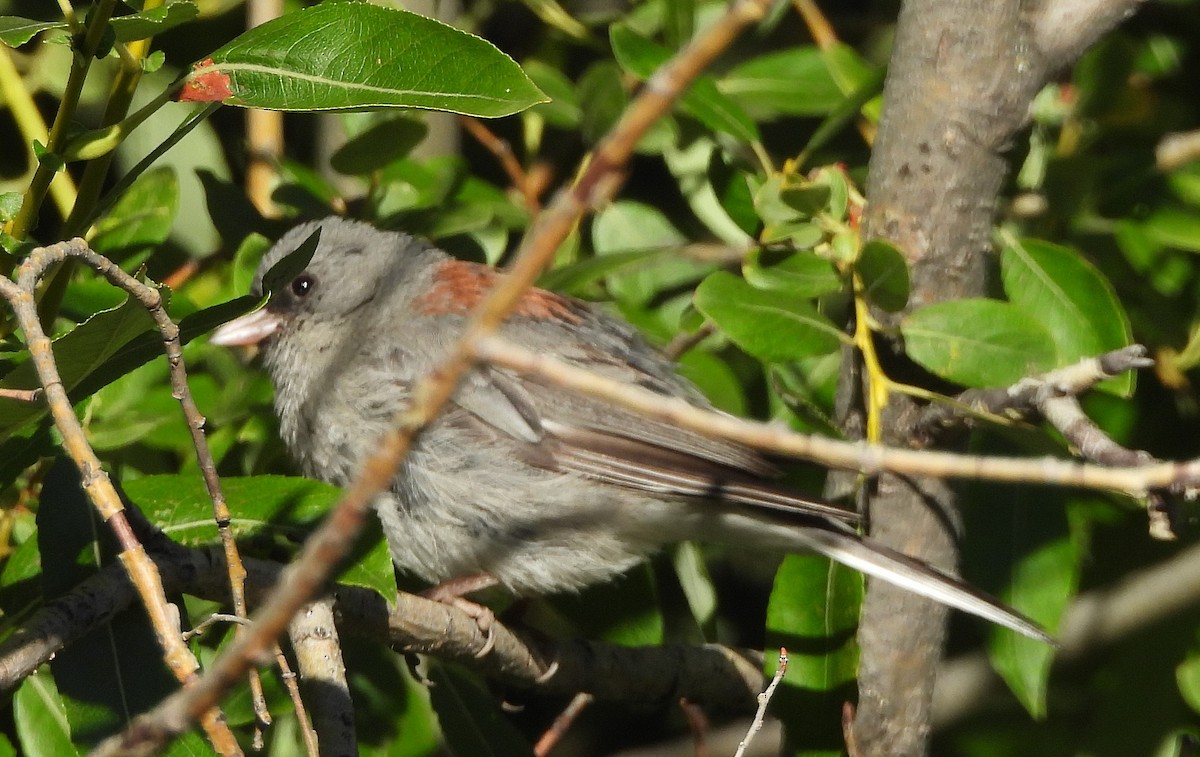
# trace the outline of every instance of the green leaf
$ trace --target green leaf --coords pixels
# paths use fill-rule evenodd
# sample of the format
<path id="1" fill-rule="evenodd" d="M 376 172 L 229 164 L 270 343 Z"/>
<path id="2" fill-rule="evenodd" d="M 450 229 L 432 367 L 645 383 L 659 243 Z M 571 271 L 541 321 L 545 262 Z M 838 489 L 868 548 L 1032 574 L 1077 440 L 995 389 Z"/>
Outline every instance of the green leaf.
<path id="1" fill-rule="evenodd" d="M 546 99 L 513 61 L 486 41 L 442 23 L 404 11 L 358 2 L 329 2 L 287 14 L 244 32 L 192 72 L 193 79 L 203 75 L 227 76 L 231 96 L 224 101 L 228 104 L 279 110 L 323 110 L 377 107 L 416 107 L 490 118 L 511 115 Z"/>
<path id="2" fill-rule="evenodd" d="M 88 375 L 95 370 L 138 335 L 146 331 L 152 323 L 144 308 L 135 301 L 129 299 L 117 308 L 99 313 L 54 342 L 54 354 L 63 386 L 70 392 Z M 0 400 L 0 439 L 6 438 L 25 424 L 44 414 L 46 410 L 43 403 L 20 403 L 9 400 Z M 34 365 L 29 361 L 8 373 L 0 384 L 4 388 L 32 389 L 40 385 Z"/>
<path id="3" fill-rule="evenodd" d="M 573 129 L 579 126 L 582 115 L 582 111 L 573 82 L 559 70 L 537 59 L 530 59 L 524 63 L 523 68 L 534 84 L 547 95 L 548 101 L 533 106 L 527 113 L 541 115 L 550 125 L 566 129 Z"/>
<path id="4" fill-rule="evenodd" d="M 67 757 L 80 754 L 72 742 L 65 706 L 48 668 L 43 666 L 31 676 L 23 681 L 14 696 L 14 717 L 17 734 L 24 754 L 30 757 Z"/>
<path id="5" fill-rule="evenodd" d="M 853 695 L 858 666 L 859 651 L 855 637 L 865 584 L 861 574 L 822 557 L 790 555 L 785 558 L 776 575 L 767 610 L 766 674 L 774 675 L 780 646 L 786 648 L 789 656 L 788 670 L 773 706 L 788 726 L 788 753 L 841 753 L 840 713 L 843 702 Z"/>
<path id="6" fill-rule="evenodd" d="M 791 252 L 779 252 L 757 248 L 749 254 L 743 267 L 743 274 L 747 282 L 758 288 L 776 290 L 787 293 L 798 298 L 813 298 L 839 290 L 842 286 L 842 280 L 832 263 L 809 251 Z"/>
<path id="7" fill-rule="evenodd" d="M 945 379 L 970 387 L 1003 386 L 1055 367 L 1056 352 L 1049 334 L 1036 317 L 1009 303 L 985 299 L 964 299 L 928 305 L 912 312 L 901 321 L 901 330 L 909 356 L 920 365 Z"/>
<path id="8" fill-rule="evenodd" d="M 222 477 L 222 488 L 232 515 L 231 528 L 236 538 L 282 539 L 298 543 L 311 532 L 341 497 L 341 489 L 310 479 L 280 476 Z M 179 543 L 189 545 L 216 543 L 218 536 L 210 499 L 199 474 L 191 475 L 153 475 L 124 482 L 124 493 L 143 510 L 148 518 Z M 339 579 L 345 583 L 370 588 L 390 602 L 395 598 L 396 588 L 391 560 L 378 528 L 372 538 L 360 540 L 360 548 Z"/>
<path id="9" fill-rule="evenodd" d="M 720 93 L 714 79 L 701 73 L 680 99 L 680 105 L 689 113 L 711 128 L 746 142 L 759 141 L 760 137 L 756 124 L 741 108 L 736 102 Z M 670 51 L 652 41 L 640 36 L 626 25 L 614 24 L 610 29 L 610 39 L 615 57 L 622 68 L 642 80 L 646 80 L 664 63 L 672 57 Z"/>
<path id="10" fill-rule="evenodd" d="M 1200 712 L 1200 652 L 1193 650 L 1181 664 L 1176 668 L 1176 682 L 1183 699 L 1193 711 Z"/>
<path id="11" fill-rule="evenodd" d="M 428 689 L 449 753 L 455 755 L 469 755 L 481 757 L 513 757 L 533 754 L 532 749 L 509 719 L 501 712 L 498 699 L 475 678 L 457 668 L 428 657 L 429 664 L 428 677 L 431 683 Z"/>
<path id="12" fill-rule="evenodd" d="M 622 73 L 619 67 L 610 61 L 600 60 L 588 67 L 580 78 L 577 89 L 577 98 L 582 110 L 580 128 L 585 143 L 592 145 L 599 141 L 617 121 L 627 102 L 627 96 L 621 82 Z"/>
<path id="13" fill-rule="evenodd" d="M 867 298 L 877 306 L 888 312 L 900 312 L 908 303 L 910 283 L 909 271 L 905 257 L 901 251 L 889 242 L 876 238 L 865 243 L 854 266 L 862 280 Z"/>
<path id="14" fill-rule="evenodd" d="M 179 206 L 179 186 L 174 170 L 169 167 L 160 167 L 144 174 L 123 194 L 103 218 L 97 222 L 95 235 L 91 240 L 91 246 L 95 251 L 108 256 L 119 251 L 158 245 L 165 241 L 170 234 Z"/>
<path id="15" fill-rule="evenodd" d="M 408 154 L 427 135 L 428 129 L 423 121 L 409 117 L 397 117 L 377 123 L 349 140 L 330 157 L 330 167 L 345 175 L 367 175 Z"/>
<path id="16" fill-rule="evenodd" d="M 1163 245 L 1191 252 L 1200 252 L 1200 216 L 1194 210 L 1170 207 L 1164 207 L 1155 211 L 1144 223 L 1144 229 L 1153 239 Z"/>
<path id="17" fill-rule="evenodd" d="M 67 29 L 67 24 L 63 22 L 42 22 L 15 16 L 0 16 L 0 42 L 9 47 L 18 47 L 27 43 L 38 33 L 50 29 Z"/>
<path id="18" fill-rule="evenodd" d="M 664 292 L 692 285 L 714 268 L 713 264 L 688 258 L 677 253 L 687 240 L 662 212 L 649 205 L 627 200 L 612 203 L 597 215 L 592 225 L 592 243 L 598 256 L 605 257 L 616 254 L 622 262 L 621 270 L 610 273 L 607 282 L 610 292 L 623 302 L 645 304 Z M 652 252 L 638 265 L 623 265 L 633 259 L 625 253 L 639 253 Z"/>
<path id="19" fill-rule="evenodd" d="M 116 35 L 117 41 L 128 42 L 154 36 L 193 20 L 199 16 L 200 12 L 198 6 L 189 0 L 176 0 L 169 4 L 129 15 L 111 18 L 110 24 Z"/>
<path id="20" fill-rule="evenodd" d="M 664 622 L 652 571 L 643 565 L 619 576 L 612 581 L 586 587 L 576 594 L 571 593 L 554 596 L 552 606 L 565 616 L 573 625 L 573 634 L 583 638 L 600 638 L 616 644 L 628 646 L 660 645 L 664 639 Z"/>
<path id="21" fill-rule="evenodd" d="M 576 296 L 582 296 L 591 285 L 602 280 L 611 275 L 617 275 L 623 270 L 659 255 L 660 251 L 656 249 L 610 252 L 549 271 L 539 279 L 538 286 L 543 288 Z"/>
<path id="22" fill-rule="evenodd" d="M 19 192 L 4 192 L 0 194 L 0 224 L 8 223 L 17 215 L 23 202 L 23 195 Z"/>
<path id="23" fill-rule="evenodd" d="M 1042 545 L 1024 557 L 1014 566 L 1010 587 L 1003 597 L 1004 601 L 1047 628 L 1055 629 L 1078 584 L 1080 553 L 1068 537 Z M 988 652 L 993 666 L 1033 717 L 1039 719 L 1046 717 L 1046 696 L 1050 668 L 1054 657 L 1055 647 L 1003 628 L 993 627 L 989 639 Z"/>
<path id="24" fill-rule="evenodd" d="M 695 291 L 694 305 L 746 352 L 766 362 L 777 362 L 795 360 L 807 356 L 832 352 L 840 346 L 844 337 L 837 327 L 810 305 L 799 298 L 777 292 L 757 289 L 741 278 L 719 270 L 708 276 Z"/>
<path id="25" fill-rule="evenodd" d="M 1053 339 L 1058 355 L 1058 365 L 1069 365 L 1081 359 L 1126 346 L 1131 343 L 1131 328 L 1124 310 L 1108 280 L 1074 249 L 1032 239 L 1024 239 L 1008 245 L 1002 250 L 1001 269 L 1005 291 L 1010 301 L 1029 313 L 1034 313 Z M 1103 384 L 1123 397 L 1132 391 L 1133 373 L 1127 373 Z"/>
<path id="26" fill-rule="evenodd" d="M 843 94 L 831 76 L 819 48 L 806 45 L 754 56 L 728 73 L 717 82 L 718 89 L 735 100 L 750 113 L 766 118 L 789 116 L 813 116 L 827 114 L 844 100 Z"/>
<path id="27" fill-rule="evenodd" d="M 1101 498 L 1093 495 L 1073 495 L 1057 489 L 1027 485 L 997 485 L 974 484 L 963 500 L 973 503 L 965 517 L 969 542 L 976 535 L 978 543 L 968 545 L 965 568 L 970 582 L 996 594 L 1002 601 L 1054 633 L 1078 588 L 1084 551 L 1084 520 L 1076 515 L 1082 507 L 1101 503 Z M 993 666 L 1033 717 L 1041 719 L 1046 713 L 1046 694 L 1055 647 L 994 625 L 988 629 L 987 653 Z M 993 454 L 1019 454 L 1025 450 L 991 443 L 980 451 Z"/>

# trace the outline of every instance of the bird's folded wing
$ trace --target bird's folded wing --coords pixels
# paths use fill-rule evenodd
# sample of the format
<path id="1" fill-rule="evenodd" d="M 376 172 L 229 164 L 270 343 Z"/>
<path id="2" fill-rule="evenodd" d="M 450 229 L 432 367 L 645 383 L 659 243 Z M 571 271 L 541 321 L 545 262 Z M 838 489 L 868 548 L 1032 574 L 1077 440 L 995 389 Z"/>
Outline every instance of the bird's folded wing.
<path id="1" fill-rule="evenodd" d="M 858 513 L 775 486 L 768 479 L 777 475 L 775 468 L 755 451 L 741 445 L 705 436 L 584 397 L 567 395 L 564 389 L 534 385 L 487 367 L 473 375 L 455 397 L 455 404 L 495 430 L 525 444 L 526 462 L 543 467 L 572 472 L 615 485 L 665 496 L 685 496 L 719 500 L 782 513 L 820 515 L 857 523 Z"/>

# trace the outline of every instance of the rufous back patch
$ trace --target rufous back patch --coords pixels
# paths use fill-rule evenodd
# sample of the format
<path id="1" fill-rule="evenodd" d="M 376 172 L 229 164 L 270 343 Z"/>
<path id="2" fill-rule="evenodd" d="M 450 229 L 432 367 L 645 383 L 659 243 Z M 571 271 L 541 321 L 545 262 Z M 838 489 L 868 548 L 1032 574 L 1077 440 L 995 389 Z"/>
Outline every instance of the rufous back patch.
<path id="1" fill-rule="evenodd" d="M 423 315 L 435 315 L 446 314 L 465 315 L 475 308 L 500 280 L 503 275 L 488 266 L 461 261 L 450 261 L 439 266 L 435 273 L 432 288 L 414 301 L 414 310 Z M 526 291 L 513 311 L 514 314 L 544 320 L 558 320 L 573 324 L 580 323 L 580 306 L 565 297 L 537 288 Z"/>

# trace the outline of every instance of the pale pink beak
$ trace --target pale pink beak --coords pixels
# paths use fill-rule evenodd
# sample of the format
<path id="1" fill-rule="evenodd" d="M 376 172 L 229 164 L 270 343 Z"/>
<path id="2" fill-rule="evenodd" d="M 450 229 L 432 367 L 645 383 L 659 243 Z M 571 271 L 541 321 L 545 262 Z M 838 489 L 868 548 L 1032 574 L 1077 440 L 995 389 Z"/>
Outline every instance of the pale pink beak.
<path id="1" fill-rule="evenodd" d="M 244 346 L 255 345 L 274 334 L 282 324 L 282 320 L 280 316 L 266 308 L 262 308 L 226 323 L 213 332 L 209 341 L 214 344 L 226 346 Z"/>

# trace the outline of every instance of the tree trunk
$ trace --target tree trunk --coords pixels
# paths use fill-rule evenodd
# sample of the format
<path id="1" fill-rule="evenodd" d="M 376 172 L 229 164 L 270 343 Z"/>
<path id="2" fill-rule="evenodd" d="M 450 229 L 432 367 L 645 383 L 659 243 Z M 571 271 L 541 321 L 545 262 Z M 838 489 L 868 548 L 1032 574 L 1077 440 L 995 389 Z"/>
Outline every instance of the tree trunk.
<path id="1" fill-rule="evenodd" d="M 938 301 L 987 295 L 993 268 L 990 241 L 994 210 L 1008 168 L 1003 153 L 1025 122 L 1032 99 L 1046 81 L 1137 5 L 1132 0 L 1045 0 L 1044 4 L 1014 0 L 909 0 L 902 6 L 885 91 L 885 105 L 870 165 L 864 236 L 888 238 L 906 253 L 913 277 L 909 310 Z M 935 669 L 944 645 L 946 610 L 903 590 L 874 581 L 866 598 L 859 635 L 861 645 L 860 700 L 854 726 L 855 742 L 862 755 L 917 755 L 926 752 Z M 955 491 L 943 482 L 882 476 L 867 500 L 871 531 L 881 541 L 947 569 L 956 569 L 959 520 Z M 906 397 L 893 396 L 884 414 L 884 443 L 907 445 L 918 407 Z M 858 394 L 857 379 L 844 373 L 842 398 Z M 880 322 L 893 323 L 897 316 L 875 313 Z M 848 426 L 861 427 L 861 418 L 850 417 Z"/>

